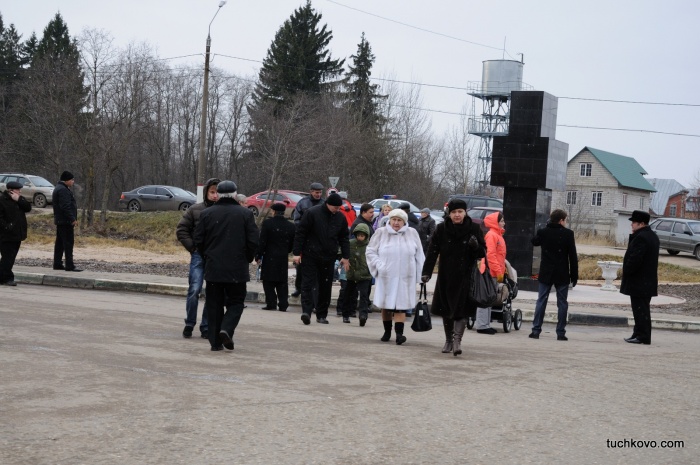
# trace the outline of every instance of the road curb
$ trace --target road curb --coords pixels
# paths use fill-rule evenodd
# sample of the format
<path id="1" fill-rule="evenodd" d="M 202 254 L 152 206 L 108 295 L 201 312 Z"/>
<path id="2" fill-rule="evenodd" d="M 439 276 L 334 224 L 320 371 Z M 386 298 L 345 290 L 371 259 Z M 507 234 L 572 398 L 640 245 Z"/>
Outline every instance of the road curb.
<path id="1" fill-rule="evenodd" d="M 84 289 L 137 292 L 187 297 L 188 285 L 86 278 L 75 276 L 62 276 L 50 275 L 39 273 L 15 272 L 15 281 L 21 284 L 33 284 Z M 577 325 L 605 326 L 616 327 L 629 327 L 634 325 L 633 317 L 569 312 L 567 323 Z M 700 321 L 688 321 L 652 318 L 652 328 L 680 331 L 700 331 Z M 245 301 L 257 303 L 265 303 L 264 292 L 247 291 Z M 544 322 L 556 324 L 557 318 L 556 311 L 545 313 Z M 532 322 L 534 315 L 534 310 L 522 310 L 522 321 Z M 301 302 L 300 297 L 289 297 L 289 305 L 300 306 Z M 337 298 L 332 298 L 329 310 L 335 308 L 337 304 Z"/>

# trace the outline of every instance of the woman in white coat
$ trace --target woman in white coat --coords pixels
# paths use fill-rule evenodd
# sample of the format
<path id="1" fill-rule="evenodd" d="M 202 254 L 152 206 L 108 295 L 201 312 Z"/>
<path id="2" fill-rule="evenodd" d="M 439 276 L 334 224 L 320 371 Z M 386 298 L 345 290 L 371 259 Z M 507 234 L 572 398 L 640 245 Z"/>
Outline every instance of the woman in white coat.
<path id="1" fill-rule="evenodd" d="M 385 226 L 377 229 L 366 248 L 366 256 L 369 269 L 376 282 L 373 303 L 382 310 L 382 318 L 385 332 L 381 339 L 384 343 L 390 340 L 392 328 L 392 316 L 396 335 L 396 344 L 401 345 L 407 340 L 403 334 L 406 317 L 406 311 L 414 308 L 417 300 L 416 291 L 416 284 L 421 282 L 421 272 L 425 258 L 419 236 L 416 230 L 407 226 L 408 220 L 407 215 L 402 209 L 394 209 L 388 214 L 389 220 Z"/>

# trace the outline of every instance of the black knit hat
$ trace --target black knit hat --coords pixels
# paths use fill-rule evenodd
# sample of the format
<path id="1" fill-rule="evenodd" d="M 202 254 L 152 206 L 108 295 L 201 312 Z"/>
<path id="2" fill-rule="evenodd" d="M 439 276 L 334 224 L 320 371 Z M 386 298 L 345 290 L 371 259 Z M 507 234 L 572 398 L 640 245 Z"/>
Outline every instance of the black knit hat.
<path id="1" fill-rule="evenodd" d="M 281 203 L 276 203 L 271 206 L 272 210 L 276 212 L 283 212 L 287 209 L 286 208 L 285 204 Z"/>
<path id="2" fill-rule="evenodd" d="M 64 171 L 61 175 L 60 177 L 60 181 L 69 181 L 74 179 L 74 175 L 72 173 L 68 171 Z"/>
<path id="3" fill-rule="evenodd" d="M 336 193 L 331 193 L 328 197 L 326 201 L 326 204 L 332 206 L 337 206 L 339 207 L 343 205 L 343 202 L 341 197 Z"/>

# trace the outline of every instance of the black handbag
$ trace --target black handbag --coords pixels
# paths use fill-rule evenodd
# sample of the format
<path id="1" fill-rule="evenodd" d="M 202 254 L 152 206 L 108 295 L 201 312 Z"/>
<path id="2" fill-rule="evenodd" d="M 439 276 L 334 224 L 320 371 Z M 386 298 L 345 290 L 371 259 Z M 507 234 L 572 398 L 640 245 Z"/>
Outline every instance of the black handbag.
<path id="1" fill-rule="evenodd" d="M 411 327 L 414 332 L 421 332 L 430 331 L 432 328 L 431 318 L 427 300 L 427 288 L 425 283 L 421 283 L 421 286 L 417 303 L 414 310 L 415 315 Z M 422 296 L 423 300 L 420 300 Z"/>
<path id="2" fill-rule="evenodd" d="M 499 295 L 496 281 L 491 275 L 488 263 L 485 259 L 485 269 L 482 274 L 479 270 L 479 265 L 477 261 L 472 272 L 470 295 L 471 302 L 482 308 L 488 308 L 498 303 Z"/>

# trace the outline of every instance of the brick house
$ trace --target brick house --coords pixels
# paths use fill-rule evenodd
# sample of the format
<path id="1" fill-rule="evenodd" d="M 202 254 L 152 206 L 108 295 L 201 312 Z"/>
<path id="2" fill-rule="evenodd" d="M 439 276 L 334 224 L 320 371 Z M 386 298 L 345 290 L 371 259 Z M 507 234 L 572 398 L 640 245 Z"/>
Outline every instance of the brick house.
<path id="1" fill-rule="evenodd" d="M 633 210 L 649 211 L 651 193 L 656 190 L 644 177 L 647 173 L 635 159 L 589 147 L 585 147 L 567 162 L 566 191 L 552 191 L 552 209 L 561 208 L 569 213 L 569 227 L 576 232 L 587 232 L 594 235 L 600 235 L 613 240 L 619 244 L 623 244 L 631 232 L 628 218 Z"/>
<path id="2" fill-rule="evenodd" d="M 684 218 L 686 215 L 686 200 L 688 196 L 689 192 L 688 190 L 682 190 L 669 196 L 663 215 L 663 216 L 667 217 L 671 217 Z"/>

